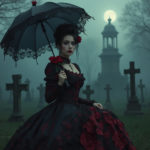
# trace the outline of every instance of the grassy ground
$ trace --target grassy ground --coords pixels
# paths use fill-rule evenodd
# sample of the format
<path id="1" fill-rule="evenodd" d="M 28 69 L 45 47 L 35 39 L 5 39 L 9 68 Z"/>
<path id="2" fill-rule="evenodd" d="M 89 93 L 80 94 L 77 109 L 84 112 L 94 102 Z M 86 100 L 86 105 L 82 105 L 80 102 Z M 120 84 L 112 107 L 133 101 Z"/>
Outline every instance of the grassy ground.
<path id="1" fill-rule="evenodd" d="M 150 150 L 150 128 L 149 130 L 150 124 L 150 109 L 149 111 L 145 109 L 144 111 L 143 109 L 144 115 L 132 116 L 119 116 L 120 120 L 122 120 L 124 122 L 126 129 L 128 132 L 130 138 L 133 142 L 137 149 L 138 150 Z"/>
<path id="2" fill-rule="evenodd" d="M 125 125 L 125 127 L 130 137 L 137 149 L 138 150 L 150 150 L 150 107 L 149 108 L 145 108 L 142 110 L 144 113 L 144 115 L 134 116 L 125 116 L 124 117 L 123 112 L 125 108 L 124 105 L 122 105 L 117 103 L 113 105 L 115 109 L 114 108 L 114 112 L 118 117 Z M 7 121 L 12 111 L 12 109 L 11 105 L 7 105 L 9 104 L 1 100 L 0 105 L 0 150 L 3 150 L 8 141 L 15 131 L 23 122 L 9 122 Z M 42 108 L 37 108 L 38 103 L 34 102 L 30 103 L 22 103 L 22 111 L 24 115 L 25 120 L 33 114 L 41 109 Z"/>

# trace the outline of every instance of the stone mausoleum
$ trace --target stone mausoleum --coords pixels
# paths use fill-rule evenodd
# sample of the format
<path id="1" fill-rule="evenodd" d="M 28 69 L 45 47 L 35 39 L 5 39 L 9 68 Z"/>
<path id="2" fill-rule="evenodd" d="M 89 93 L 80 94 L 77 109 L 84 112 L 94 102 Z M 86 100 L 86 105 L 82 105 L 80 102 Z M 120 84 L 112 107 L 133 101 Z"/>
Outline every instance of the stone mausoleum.
<path id="1" fill-rule="evenodd" d="M 103 39 L 103 47 L 102 52 L 99 56 L 99 57 L 101 61 L 101 72 L 99 73 L 97 78 L 93 85 L 92 85 L 94 89 L 94 97 L 102 99 L 106 99 L 106 92 L 104 89 L 106 86 L 106 84 L 109 84 L 112 89 L 110 91 L 110 96 L 111 100 L 115 100 L 126 99 L 126 93 L 125 88 L 127 85 L 127 77 L 122 73 L 121 75 L 120 68 L 120 59 L 122 55 L 119 53 L 118 44 L 118 39 L 117 37 L 118 33 L 115 27 L 111 22 L 111 21 L 110 17 L 108 20 L 108 24 L 104 27 L 104 29 L 102 33 Z"/>

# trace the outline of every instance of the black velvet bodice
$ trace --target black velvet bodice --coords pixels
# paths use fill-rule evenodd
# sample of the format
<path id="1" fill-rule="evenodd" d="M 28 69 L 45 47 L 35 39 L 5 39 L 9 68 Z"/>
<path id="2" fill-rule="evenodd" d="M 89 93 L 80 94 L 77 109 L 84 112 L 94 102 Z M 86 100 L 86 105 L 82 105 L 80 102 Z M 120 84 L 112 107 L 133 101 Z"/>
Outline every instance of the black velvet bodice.
<path id="1" fill-rule="evenodd" d="M 79 74 L 77 73 L 72 72 L 63 68 L 67 76 L 67 79 L 70 85 L 68 88 L 64 83 L 63 86 L 59 86 L 58 83 L 58 74 L 56 71 L 55 66 L 57 64 L 49 63 L 46 68 L 45 70 L 46 78 L 44 79 L 46 82 L 46 87 L 45 98 L 48 103 L 56 99 L 57 102 L 77 103 L 79 103 L 91 105 L 94 104 L 92 103 L 97 101 L 84 99 L 79 97 L 80 88 L 83 86 L 85 78 L 84 77 L 80 70 L 79 66 L 76 64 L 74 64 L 77 69 L 78 69 L 80 73 Z"/>

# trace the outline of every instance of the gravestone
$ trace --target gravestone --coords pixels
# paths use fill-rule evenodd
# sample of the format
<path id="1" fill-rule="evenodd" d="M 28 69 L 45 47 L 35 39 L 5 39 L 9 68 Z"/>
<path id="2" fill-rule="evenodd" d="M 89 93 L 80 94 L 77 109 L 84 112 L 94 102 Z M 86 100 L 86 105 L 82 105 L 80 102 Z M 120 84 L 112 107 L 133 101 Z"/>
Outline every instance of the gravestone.
<path id="1" fill-rule="evenodd" d="M 32 101 L 30 89 L 30 80 L 28 79 L 26 79 L 25 82 L 28 86 L 29 87 L 26 93 L 25 100 L 25 102 L 31 102 Z"/>
<path id="2" fill-rule="evenodd" d="M 129 74 L 130 76 L 130 95 L 126 110 L 125 110 L 124 114 L 126 115 L 130 114 L 129 115 L 133 114 L 134 115 L 143 114 L 141 111 L 141 105 L 139 103 L 138 99 L 136 95 L 135 84 L 135 75 L 136 73 L 140 73 L 140 69 L 135 69 L 134 64 L 134 62 L 130 62 L 130 67 L 129 69 L 125 69 L 124 72 L 124 74 Z"/>
<path id="3" fill-rule="evenodd" d="M 6 90 L 12 90 L 13 92 L 13 110 L 12 114 L 9 119 L 9 121 L 22 121 L 24 120 L 23 117 L 21 110 L 21 93 L 23 90 L 27 91 L 28 89 L 28 88 L 27 84 L 21 84 L 21 75 L 19 74 L 15 75 L 12 75 L 13 83 L 11 84 L 6 84 Z"/>
<path id="4" fill-rule="evenodd" d="M 146 86 L 142 83 L 142 79 L 140 79 L 140 82 L 138 86 L 140 88 L 141 96 L 141 104 L 143 107 L 145 102 L 144 98 L 144 94 L 143 90 L 145 87 Z"/>
<path id="5" fill-rule="evenodd" d="M 90 89 L 90 85 L 86 85 L 86 89 L 82 91 L 84 92 L 81 93 L 85 94 L 87 99 L 90 100 L 91 100 L 91 94 L 95 93 L 94 92 L 94 91 Z"/>
<path id="6" fill-rule="evenodd" d="M 113 109 L 110 98 L 110 90 L 112 89 L 109 84 L 106 84 L 106 87 L 103 89 L 106 90 L 106 100 L 104 105 L 104 109 L 105 108 L 112 111 Z"/>
<path id="7" fill-rule="evenodd" d="M 130 89 L 128 83 L 125 88 L 127 95 L 127 103 L 129 100 L 129 91 Z"/>
<path id="8" fill-rule="evenodd" d="M 37 89 L 39 92 L 40 98 L 38 106 L 38 108 L 40 108 L 44 106 L 45 98 L 45 86 L 44 88 L 43 84 L 40 84 L 39 88 L 38 86 Z"/>

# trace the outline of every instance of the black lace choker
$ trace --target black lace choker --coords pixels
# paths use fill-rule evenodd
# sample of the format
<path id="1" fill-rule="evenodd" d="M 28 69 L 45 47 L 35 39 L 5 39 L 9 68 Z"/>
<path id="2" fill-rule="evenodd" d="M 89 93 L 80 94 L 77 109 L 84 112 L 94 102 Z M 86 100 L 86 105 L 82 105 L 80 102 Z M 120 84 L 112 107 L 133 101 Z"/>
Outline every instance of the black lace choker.
<path id="1" fill-rule="evenodd" d="M 71 60 L 70 59 L 63 56 L 60 56 L 63 60 L 64 63 L 69 64 L 70 64 Z"/>

